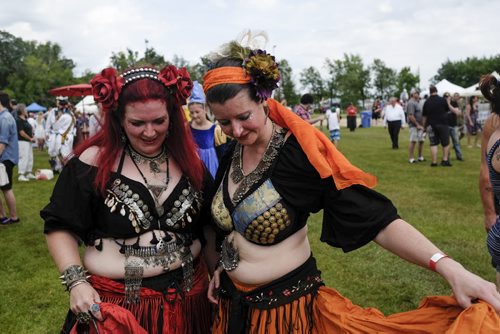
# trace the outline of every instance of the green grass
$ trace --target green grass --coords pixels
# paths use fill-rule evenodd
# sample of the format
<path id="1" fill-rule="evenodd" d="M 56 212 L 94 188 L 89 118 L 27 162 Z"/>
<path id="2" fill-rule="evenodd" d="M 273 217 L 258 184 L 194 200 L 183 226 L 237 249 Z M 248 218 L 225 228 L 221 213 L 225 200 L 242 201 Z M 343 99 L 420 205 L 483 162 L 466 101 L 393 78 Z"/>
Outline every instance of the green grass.
<path id="1" fill-rule="evenodd" d="M 408 130 L 402 130 L 400 137 L 400 150 L 392 150 L 387 132 L 382 128 L 357 129 L 352 133 L 342 127 L 342 137 L 339 148 L 355 165 L 377 176 L 380 184 L 375 188 L 393 201 L 402 217 L 426 235 L 451 256 L 484 278 L 494 281 L 494 274 L 486 248 L 481 205 L 477 186 L 480 161 L 479 149 L 463 148 L 465 162 L 452 160 L 454 166 L 450 168 L 430 168 L 429 146 L 426 141 L 424 152 L 427 162 L 410 165 L 407 161 Z M 43 232 L 43 223 L 39 216 L 39 211 L 48 201 L 55 181 L 33 181 L 22 183 L 15 180 L 14 188 L 21 224 L 0 227 L 0 243 L 2 252 L 0 258 L 0 333 L 58 333 L 70 302 L 59 281 L 57 270 L 48 253 Z M 387 314 L 411 309 L 417 306 L 421 298 L 427 295 L 450 294 L 451 290 L 440 276 L 427 270 L 407 263 L 372 243 L 358 250 L 345 254 L 340 250 L 319 242 L 321 223 L 321 213 L 312 216 L 309 223 L 311 244 L 327 285 L 334 287 L 357 304 L 367 307 L 377 307 Z M 35 152 L 35 168 L 48 168 L 47 153 Z"/>

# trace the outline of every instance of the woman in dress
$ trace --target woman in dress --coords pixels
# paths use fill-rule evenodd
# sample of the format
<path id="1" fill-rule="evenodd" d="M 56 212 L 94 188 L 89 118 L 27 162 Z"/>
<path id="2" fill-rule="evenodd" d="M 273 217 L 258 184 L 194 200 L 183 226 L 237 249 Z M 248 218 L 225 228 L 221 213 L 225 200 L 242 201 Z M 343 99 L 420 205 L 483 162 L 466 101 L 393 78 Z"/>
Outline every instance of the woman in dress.
<path id="1" fill-rule="evenodd" d="M 482 126 L 478 121 L 478 117 L 479 113 L 478 106 L 479 100 L 477 96 L 471 96 L 466 107 L 465 119 L 467 128 L 467 144 L 469 148 L 472 148 L 471 139 L 472 135 L 474 138 L 474 146 L 480 147 L 480 143 L 479 145 L 482 130 Z"/>
<path id="2" fill-rule="evenodd" d="M 43 112 L 38 112 L 36 120 L 35 133 L 35 137 L 38 149 L 41 151 L 43 151 L 45 143 L 45 136 L 46 138 L 45 131 L 45 120 Z"/>
<path id="3" fill-rule="evenodd" d="M 222 244 L 220 266 L 215 272 L 209 288 L 209 298 L 219 306 L 213 333 L 416 333 L 498 332 L 500 320 L 495 311 L 500 311 L 500 297 L 493 284 L 475 275 L 441 251 L 413 227 L 401 219 L 390 200 L 371 189 L 376 183 L 376 179 L 351 165 L 322 132 L 309 125 L 270 97 L 279 79 L 279 72 L 274 57 L 261 50 L 251 51 L 231 46 L 231 50 L 239 50 L 213 62 L 214 66 L 204 76 L 204 87 L 208 105 L 225 133 L 235 139 L 236 144 L 221 161 L 215 184 L 216 191 L 212 203 L 212 213 Z M 307 219 L 310 213 L 323 209 L 322 241 L 349 252 L 373 241 L 406 260 L 439 273 L 449 282 L 456 297 L 429 297 L 418 310 L 386 316 L 374 308 L 364 309 L 355 305 L 332 288 L 325 287 L 313 257 L 307 235 Z"/>
<path id="4" fill-rule="evenodd" d="M 219 164 L 215 146 L 215 132 L 217 125 L 211 121 L 208 117 L 205 97 L 201 86 L 197 81 L 193 81 L 193 87 L 192 94 L 189 101 L 188 106 L 191 118 L 190 127 L 196 143 L 198 147 L 198 151 L 201 159 L 214 178 Z"/>
<path id="5" fill-rule="evenodd" d="M 196 154 L 195 144 L 185 124 L 185 119 L 181 108 L 190 94 L 192 83 L 186 70 L 168 66 L 159 71 L 153 68 L 138 68 L 129 70 L 120 75 L 112 68 L 105 69 L 91 80 L 94 99 L 103 105 L 103 129 L 75 149 L 74 156 L 67 163 L 58 179 L 49 204 L 41 211 L 49 250 L 61 274 L 62 283 L 69 293 L 70 307 L 63 330 L 64 334 L 73 329 L 79 331 L 94 325 L 102 332 L 118 326 L 128 333 L 209 333 L 211 324 L 211 308 L 206 296 L 208 281 L 207 267 L 201 256 L 204 239 L 202 226 L 210 221 L 202 203 L 211 178 Z M 78 246 L 82 241 L 86 248 L 81 259 Z"/>

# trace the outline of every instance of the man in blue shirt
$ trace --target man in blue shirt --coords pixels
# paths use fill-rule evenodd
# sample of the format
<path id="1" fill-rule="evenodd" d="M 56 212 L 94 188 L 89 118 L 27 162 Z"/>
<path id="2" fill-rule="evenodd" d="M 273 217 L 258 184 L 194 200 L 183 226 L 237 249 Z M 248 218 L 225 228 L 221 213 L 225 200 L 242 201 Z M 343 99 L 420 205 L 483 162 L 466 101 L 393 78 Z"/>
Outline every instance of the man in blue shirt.
<path id="1" fill-rule="evenodd" d="M 18 162 L 19 158 L 18 141 L 17 129 L 15 120 L 7 108 L 10 104 L 10 100 L 9 95 L 3 92 L 0 92 L 0 162 L 4 164 L 8 179 L 8 183 L 0 187 L 4 195 L 7 205 L 9 209 L 10 217 L 6 216 L 4 208 L 0 200 L 0 225 L 5 225 L 19 222 L 16 210 L 16 202 L 14 193 L 12 189 L 13 178 L 12 177 L 12 172 L 14 167 Z"/>

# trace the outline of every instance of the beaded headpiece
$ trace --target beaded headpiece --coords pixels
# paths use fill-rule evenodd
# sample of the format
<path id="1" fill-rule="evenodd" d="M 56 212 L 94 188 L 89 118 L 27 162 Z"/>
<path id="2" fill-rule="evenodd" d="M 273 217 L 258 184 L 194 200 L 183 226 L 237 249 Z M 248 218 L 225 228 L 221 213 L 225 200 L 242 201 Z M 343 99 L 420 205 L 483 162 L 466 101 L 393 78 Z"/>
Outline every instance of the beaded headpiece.
<path id="1" fill-rule="evenodd" d="M 167 89 L 178 105 L 182 105 L 186 103 L 186 99 L 190 96 L 193 85 L 189 74 L 185 68 L 177 69 L 174 65 L 169 65 L 160 70 L 149 67 L 144 67 L 127 70 L 119 76 L 116 69 L 112 68 L 106 68 L 101 73 L 96 75 L 90 82 L 92 89 L 93 96 L 95 101 L 102 104 L 103 111 L 112 111 L 118 108 L 120 95 L 124 87 L 137 80 L 146 79 L 155 80 L 163 84 Z"/>

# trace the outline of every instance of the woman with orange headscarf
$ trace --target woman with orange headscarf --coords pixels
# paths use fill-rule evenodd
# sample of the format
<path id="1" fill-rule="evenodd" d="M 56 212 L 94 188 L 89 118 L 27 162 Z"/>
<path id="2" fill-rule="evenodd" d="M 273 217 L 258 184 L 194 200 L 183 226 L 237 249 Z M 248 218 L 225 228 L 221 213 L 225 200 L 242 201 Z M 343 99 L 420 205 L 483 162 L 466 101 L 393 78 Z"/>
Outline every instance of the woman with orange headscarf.
<path id="1" fill-rule="evenodd" d="M 471 273 L 446 255 L 413 227 L 401 219 L 390 200 L 371 189 L 377 183 L 375 178 L 352 165 L 321 132 L 305 122 L 270 97 L 279 80 L 278 66 L 273 56 L 262 50 L 246 50 L 233 42 L 228 49 L 238 51 L 217 59 L 204 78 L 204 88 L 208 105 L 225 133 L 235 139 L 235 144 L 220 164 L 215 183 L 216 189 L 211 209 L 219 236 L 221 259 L 209 288 L 209 297 L 219 308 L 214 327 L 214 333 L 420 333 L 497 332 L 500 325 L 500 297 L 494 285 Z M 376 309 L 364 309 L 353 304 L 335 290 L 324 286 L 307 238 L 307 221 L 309 214 L 323 210 L 322 241 L 349 252 L 373 241 L 406 260 L 438 272 L 450 283 L 456 297 L 428 297 L 417 310 L 386 316 Z"/>

